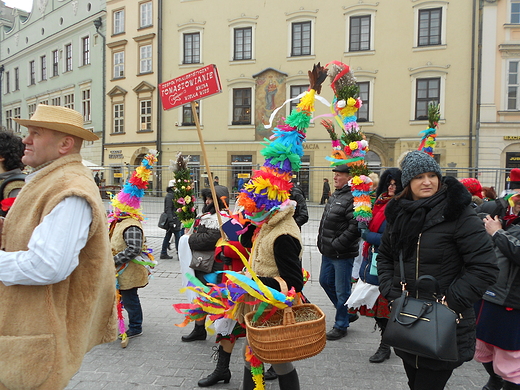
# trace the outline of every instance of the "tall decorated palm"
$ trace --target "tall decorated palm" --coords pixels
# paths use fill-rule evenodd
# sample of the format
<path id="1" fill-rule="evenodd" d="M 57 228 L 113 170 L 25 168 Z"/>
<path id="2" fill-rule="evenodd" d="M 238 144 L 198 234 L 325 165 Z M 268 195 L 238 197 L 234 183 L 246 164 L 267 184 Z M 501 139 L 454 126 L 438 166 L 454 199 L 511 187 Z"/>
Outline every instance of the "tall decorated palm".
<path id="1" fill-rule="evenodd" d="M 174 208 L 176 211 L 178 217 L 184 228 L 190 228 L 193 224 L 197 213 L 197 209 L 195 205 L 194 186 L 187 163 L 190 157 L 184 158 L 180 151 L 177 155 L 177 160 L 173 163 L 172 169 L 175 176 L 174 201 Z"/>

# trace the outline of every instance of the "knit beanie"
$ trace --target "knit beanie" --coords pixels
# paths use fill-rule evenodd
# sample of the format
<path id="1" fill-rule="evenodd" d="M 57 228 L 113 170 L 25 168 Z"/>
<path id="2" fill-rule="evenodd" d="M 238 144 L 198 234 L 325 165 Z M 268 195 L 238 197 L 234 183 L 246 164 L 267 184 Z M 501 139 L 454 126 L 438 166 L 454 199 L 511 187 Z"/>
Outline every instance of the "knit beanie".
<path id="1" fill-rule="evenodd" d="M 417 175 L 429 172 L 435 172 L 440 180 L 442 176 L 440 167 L 433 157 L 429 156 L 427 153 L 420 151 L 411 151 L 404 157 L 401 163 L 401 167 L 402 173 L 401 180 L 403 188 L 407 186 L 412 179 Z"/>
<path id="2" fill-rule="evenodd" d="M 472 196 L 476 196 L 482 199 L 482 188 L 481 184 L 477 179 L 473 178 L 464 178 L 459 181 L 466 187 L 466 188 L 470 193 Z"/>

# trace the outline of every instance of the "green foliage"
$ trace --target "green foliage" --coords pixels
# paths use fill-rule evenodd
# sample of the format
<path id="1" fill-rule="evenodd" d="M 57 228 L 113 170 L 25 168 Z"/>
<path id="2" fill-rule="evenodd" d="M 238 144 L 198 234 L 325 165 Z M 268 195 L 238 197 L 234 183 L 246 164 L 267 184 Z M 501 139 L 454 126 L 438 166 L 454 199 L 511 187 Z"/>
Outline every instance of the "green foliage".
<path id="1" fill-rule="evenodd" d="M 339 100 L 343 100 L 347 101 L 349 97 L 356 98 L 359 96 L 359 86 L 356 84 L 350 84 L 342 87 L 338 90 L 336 91 L 337 99 Z"/>
<path id="2" fill-rule="evenodd" d="M 183 157 L 179 155 L 177 162 L 178 169 L 175 173 L 175 182 L 176 182 L 174 190 L 174 208 L 180 221 L 183 223 L 184 227 L 190 227 L 197 214 L 197 210 L 195 204 L 193 203 L 194 195 L 194 187 L 191 176 Z M 180 200 L 184 198 L 184 202 Z"/>
<path id="3" fill-rule="evenodd" d="M 428 106 L 428 113 L 429 127 L 435 129 L 438 125 L 438 123 L 440 119 L 440 104 L 435 104 L 437 103 L 430 102 Z"/>

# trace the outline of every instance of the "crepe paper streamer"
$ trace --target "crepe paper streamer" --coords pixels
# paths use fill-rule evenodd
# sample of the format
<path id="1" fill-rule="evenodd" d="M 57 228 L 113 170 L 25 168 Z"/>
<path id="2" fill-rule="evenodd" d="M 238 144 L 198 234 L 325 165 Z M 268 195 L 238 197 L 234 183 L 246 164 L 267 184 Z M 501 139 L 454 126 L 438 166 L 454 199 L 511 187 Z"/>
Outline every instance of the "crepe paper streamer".
<path id="1" fill-rule="evenodd" d="M 264 367 L 263 362 L 258 359 L 252 350 L 250 346 L 247 346 L 245 353 L 245 358 L 250 364 L 252 377 L 255 384 L 254 390 L 265 390 L 264 383 Z"/>

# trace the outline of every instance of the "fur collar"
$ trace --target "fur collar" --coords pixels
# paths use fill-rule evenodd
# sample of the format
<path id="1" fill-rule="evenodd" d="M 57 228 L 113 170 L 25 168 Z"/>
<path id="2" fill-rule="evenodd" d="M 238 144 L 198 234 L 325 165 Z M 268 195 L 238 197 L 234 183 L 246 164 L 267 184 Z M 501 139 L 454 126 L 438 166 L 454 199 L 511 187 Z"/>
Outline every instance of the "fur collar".
<path id="1" fill-rule="evenodd" d="M 441 203 L 442 211 L 442 216 L 444 220 L 449 221 L 456 220 L 461 215 L 463 211 L 471 202 L 471 195 L 462 184 L 455 177 L 447 176 L 442 178 L 442 185 L 447 186 L 446 199 Z M 388 222 L 393 223 L 401 209 L 399 202 L 394 197 L 388 204 L 386 208 L 385 213 Z"/>

